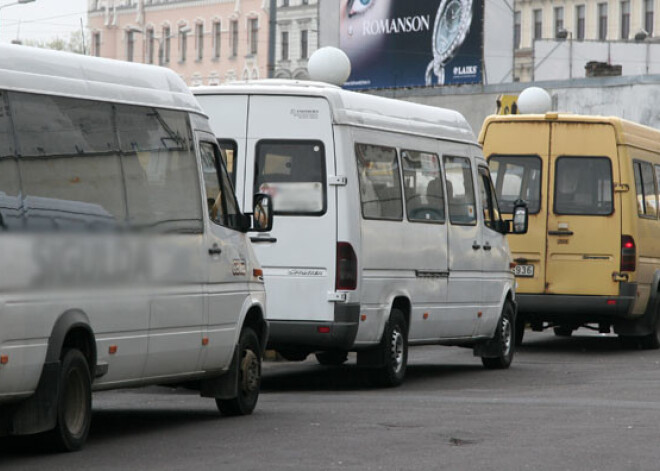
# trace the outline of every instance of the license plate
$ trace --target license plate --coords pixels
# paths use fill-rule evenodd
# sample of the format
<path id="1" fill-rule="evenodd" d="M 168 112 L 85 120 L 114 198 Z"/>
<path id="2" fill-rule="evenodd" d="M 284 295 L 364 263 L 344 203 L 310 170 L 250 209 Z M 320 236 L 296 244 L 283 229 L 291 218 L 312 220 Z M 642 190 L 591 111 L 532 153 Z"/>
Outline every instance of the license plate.
<path id="1" fill-rule="evenodd" d="M 516 277 L 533 277 L 534 275 L 534 265 L 529 264 L 527 265 L 516 265 L 513 270 Z"/>

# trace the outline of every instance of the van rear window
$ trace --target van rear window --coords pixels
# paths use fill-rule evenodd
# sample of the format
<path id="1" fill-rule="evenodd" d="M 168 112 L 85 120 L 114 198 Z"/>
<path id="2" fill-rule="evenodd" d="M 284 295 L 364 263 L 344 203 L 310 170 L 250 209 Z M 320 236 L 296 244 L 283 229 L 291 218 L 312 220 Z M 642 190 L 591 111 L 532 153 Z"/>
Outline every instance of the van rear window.
<path id="1" fill-rule="evenodd" d="M 555 186 L 554 209 L 555 214 L 574 215 L 610 215 L 613 211 L 613 188 L 611 163 L 610 159 L 602 157 L 583 157 L 561 157 L 557 159 L 555 173 Z"/>
<path id="2" fill-rule="evenodd" d="M 489 158 L 489 165 L 500 208 L 503 213 L 512 213 L 515 201 L 522 200 L 527 203 L 530 214 L 536 214 L 540 211 L 541 191 L 541 160 L 538 156 L 528 155 L 513 156 L 509 155 L 494 155 Z"/>
<path id="3" fill-rule="evenodd" d="M 323 215 L 326 210 L 326 180 L 324 144 L 320 141 L 281 141 L 260 141 L 256 148 L 254 192 L 268 194 L 272 197 L 274 214 L 287 215 Z"/>

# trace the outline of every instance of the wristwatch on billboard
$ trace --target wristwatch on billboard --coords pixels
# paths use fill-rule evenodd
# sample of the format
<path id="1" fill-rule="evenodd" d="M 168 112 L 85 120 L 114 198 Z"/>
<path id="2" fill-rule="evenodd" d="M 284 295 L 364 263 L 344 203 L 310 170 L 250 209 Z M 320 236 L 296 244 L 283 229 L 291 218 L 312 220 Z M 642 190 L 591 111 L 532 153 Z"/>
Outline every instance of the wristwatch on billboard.
<path id="1" fill-rule="evenodd" d="M 437 12 L 432 40 L 432 47 L 434 58 L 430 63 L 426 72 L 426 85 L 429 86 L 433 85 L 433 73 L 437 78 L 437 83 L 444 84 L 445 78 L 445 66 L 457 51 L 464 41 L 471 25 L 472 19 L 472 8 L 473 0 L 442 0 Z"/>

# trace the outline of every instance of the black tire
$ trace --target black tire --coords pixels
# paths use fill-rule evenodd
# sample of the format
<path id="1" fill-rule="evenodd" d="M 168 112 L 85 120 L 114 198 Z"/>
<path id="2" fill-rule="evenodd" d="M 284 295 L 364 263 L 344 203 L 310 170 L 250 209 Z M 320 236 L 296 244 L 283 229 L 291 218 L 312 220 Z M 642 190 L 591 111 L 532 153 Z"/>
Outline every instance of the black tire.
<path id="1" fill-rule="evenodd" d="M 493 341 L 498 345 L 498 357 L 482 357 L 483 366 L 489 369 L 505 369 L 509 367 L 513 359 L 515 351 L 515 337 L 514 314 L 514 309 L 511 303 L 507 302 L 504 305 L 502 315 L 499 321 Z"/>
<path id="2" fill-rule="evenodd" d="M 555 336 L 562 337 L 571 337 L 574 330 L 570 327 L 560 326 L 558 326 L 553 328 L 553 329 Z"/>
<path id="3" fill-rule="evenodd" d="M 230 399 L 216 399 L 216 403 L 219 410 L 223 415 L 230 416 L 248 415 L 252 413 L 256 406 L 258 399 L 261 380 L 261 351 L 259 341 L 255 332 L 250 327 L 245 327 L 242 331 L 240 336 L 238 350 L 239 357 L 238 366 L 238 384 L 237 397 Z"/>
<path id="4" fill-rule="evenodd" d="M 59 391 L 57 403 L 57 422 L 55 428 L 45 434 L 45 442 L 59 451 L 69 452 L 80 450 L 86 442 L 91 424 L 92 408 L 91 375 L 88 362 L 83 353 L 76 349 L 71 349 L 64 352 L 62 359 L 59 380 Z"/>
<path id="5" fill-rule="evenodd" d="M 515 328 L 515 346 L 517 347 L 522 345 L 526 326 L 526 321 L 524 317 L 519 313 L 518 313 L 516 317 Z"/>
<path id="6" fill-rule="evenodd" d="M 656 314 L 654 319 L 650 322 L 651 326 L 650 325 L 651 332 L 650 334 L 643 336 L 639 338 L 639 344 L 642 349 L 647 350 L 654 350 L 660 348 L 660 324 L 659 320 L 660 314 L 658 311 L 660 308 L 659 306 L 656 310 Z"/>
<path id="7" fill-rule="evenodd" d="M 309 354 L 308 352 L 290 351 L 282 351 L 278 350 L 279 355 L 283 357 L 285 360 L 295 362 L 300 362 L 305 360 Z"/>
<path id="8" fill-rule="evenodd" d="M 391 311 L 390 317 L 385 327 L 382 339 L 379 348 L 383 357 L 384 365 L 376 371 L 376 381 L 381 385 L 385 387 L 393 387 L 402 384 L 406 373 L 408 353 L 407 326 L 403 313 L 396 308 Z"/>
<path id="9" fill-rule="evenodd" d="M 347 361 L 348 357 L 348 352 L 344 351 L 326 351 L 322 352 L 319 352 L 315 354 L 317 360 L 319 364 L 327 366 L 337 366 L 341 365 Z"/>

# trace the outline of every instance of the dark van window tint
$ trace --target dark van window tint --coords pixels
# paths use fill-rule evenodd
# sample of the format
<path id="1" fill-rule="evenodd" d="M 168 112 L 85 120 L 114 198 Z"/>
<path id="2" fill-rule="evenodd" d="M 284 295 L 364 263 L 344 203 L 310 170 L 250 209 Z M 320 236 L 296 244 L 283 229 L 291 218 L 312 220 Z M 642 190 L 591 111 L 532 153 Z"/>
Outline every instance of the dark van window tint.
<path id="1" fill-rule="evenodd" d="M 476 225 L 477 218 L 474 188 L 471 166 L 469 159 L 460 157 L 444 157 L 447 193 L 450 219 L 452 224 L 461 225 Z"/>
<path id="2" fill-rule="evenodd" d="M 0 228 L 5 229 L 14 229 L 22 226 L 20 192 L 20 185 L 18 167 L 18 162 L 15 154 L 14 145 L 14 138 L 12 132 L 6 93 L 0 93 L 0 218 Z"/>
<path id="3" fill-rule="evenodd" d="M 444 195 L 439 158 L 436 154 L 406 150 L 402 150 L 401 155 L 405 196 L 408 219 L 412 221 L 429 222 L 443 222 L 445 218 L 445 212 Z"/>
<path id="4" fill-rule="evenodd" d="M 637 200 L 638 215 L 653 218 L 657 218 L 657 210 L 656 189 L 653 166 L 649 163 L 636 161 L 634 164 L 634 170 Z"/>
<path id="5" fill-rule="evenodd" d="M 149 228 L 164 232 L 202 232 L 202 214 L 197 167 L 186 113 L 131 106 L 117 106 L 117 126 L 122 154 L 122 164 L 125 178 L 129 212 L 128 220 L 131 225 L 140 228 Z"/>
<path id="6" fill-rule="evenodd" d="M 540 212 L 541 190 L 541 159 L 537 156 L 513 156 L 495 155 L 489 158 L 489 165 L 496 190 L 497 197 L 503 213 L 512 213 L 515 201 L 521 199 L 527 203 L 529 213 L 534 214 Z"/>
<path id="7" fill-rule="evenodd" d="M 363 218 L 370 219 L 403 220 L 403 210 L 399 169 L 396 149 L 382 146 L 362 144 L 356 144 L 355 148 L 359 175 L 360 191 Z"/>
<path id="8" fill-rule="evenodd" d="M 275 214 L 304 215 L 320 215 L 326 212 L 326 195 L 325 188 L 326 184 L 324 147 L 322 141 L 261 141 L 257 144 L 256 153 L 254 193 L 268 193 L 273 199 L 273 207 Z"/>
<path id="9" fill-rule="evenodd" d="M 594 157 L 561 157 L 556 161 L 554 210 L 555 214 L 578 215 L 607 215 L 613 213 L 613 204 L 612 193 L 613 189 L 611 163 L 608 158 Z"/>
<path id="10" fill-rule="evenodd" d="M 113 127 L 111 105 L 97 102 L 31 94 L 9 93 L 17 139 L 25 221 L 29 229 L 87 230 L 92 229 L 112 228 L 124 220 L 126 212 L 117 142 L 112 131 Z"/>

